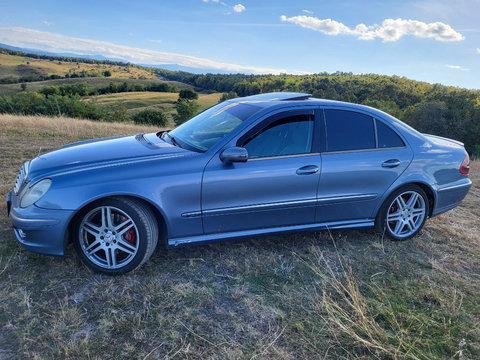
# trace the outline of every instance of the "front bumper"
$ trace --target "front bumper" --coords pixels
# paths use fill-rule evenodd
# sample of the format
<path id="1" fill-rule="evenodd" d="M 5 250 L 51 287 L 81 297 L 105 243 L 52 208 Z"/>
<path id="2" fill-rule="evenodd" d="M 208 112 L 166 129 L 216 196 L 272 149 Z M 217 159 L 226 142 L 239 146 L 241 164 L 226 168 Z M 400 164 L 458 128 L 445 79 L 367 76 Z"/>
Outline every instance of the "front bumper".
<path id="1" fill-rule="evenodd" d="M 20 208 L 18 199 L 12 191 L 7 194 L 7 210 L 8 214 L 11 219 L 17 239 L 21 244 L 24 249 L 38 253 L 50 255 L 63 255 L 67 241 L 68 231 L 67 233 L 68 225 L 75 211 L 63 210 L 53 210 L 40 208 L 35 205 L 32 205 L 26 208 Z"/>

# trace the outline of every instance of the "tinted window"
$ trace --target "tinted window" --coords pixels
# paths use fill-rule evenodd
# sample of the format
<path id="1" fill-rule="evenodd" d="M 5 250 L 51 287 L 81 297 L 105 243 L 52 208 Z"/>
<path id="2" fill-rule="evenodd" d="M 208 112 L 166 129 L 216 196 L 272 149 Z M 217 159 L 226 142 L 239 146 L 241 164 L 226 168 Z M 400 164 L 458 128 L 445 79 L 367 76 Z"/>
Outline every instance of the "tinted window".
<path id="1" fill-rule="evenodd" d="M 404 143 L 400 137 L 390 128 L 382 122 L 377 120 L 376 124 L 378 143 L 379 148 L 402 147 L 404 146 Z"/>
<path id="2" fill-rule="evenodd" d="M 246 141 L 243 145 L 247 150 L 250 158 L 269 157 L 301 154 L 310 153 L 312 148 L 313 130 L 314 123 L 312 117 L 305 115 L 285 118 L 271 124 L 252 138 Z"/>
<path id="3" fill-rule="evenodd" d="M 325 110 L 326 118 L 327 151 L 343 151 L 354 150 L 371 149 L 375 148 L 375 141 L 374 126 L 372 117 L 363 114 L 350 111 L 338 110 Z"/>

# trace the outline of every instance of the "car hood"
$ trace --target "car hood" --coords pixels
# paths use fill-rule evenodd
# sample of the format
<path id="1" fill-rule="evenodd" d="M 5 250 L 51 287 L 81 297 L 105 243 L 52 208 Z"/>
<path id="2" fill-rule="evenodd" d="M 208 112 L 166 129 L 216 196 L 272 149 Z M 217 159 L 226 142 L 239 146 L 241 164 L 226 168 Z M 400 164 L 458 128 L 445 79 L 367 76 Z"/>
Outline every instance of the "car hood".
<path id="1" fill-rule="evenodd" d="M 68 144 L 57 150 L 44 154 L 40 155 L 31 161 L 28 173 L 28 178 L 32 179 L 38 176 L 51 176 L 67 172 L 78 171 L 107 166 L 117 166 L 119 165 L 165 158 L 182 157 L 192 153 L 193 152 L 172 145 L 162 140 L 154 133 L 150 134 L 146 134 L 128 135 L 119 137 L 103 138 Z"/>

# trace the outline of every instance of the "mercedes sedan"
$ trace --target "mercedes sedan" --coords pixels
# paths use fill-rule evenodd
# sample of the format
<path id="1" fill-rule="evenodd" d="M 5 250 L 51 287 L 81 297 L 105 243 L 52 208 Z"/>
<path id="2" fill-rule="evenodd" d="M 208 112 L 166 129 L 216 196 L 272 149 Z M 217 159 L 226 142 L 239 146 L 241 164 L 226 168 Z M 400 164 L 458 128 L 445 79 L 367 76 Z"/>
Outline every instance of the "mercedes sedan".
<path id="1" fill-rule="evenodd" d="M 43 254 L 63 255 L 70 241 L 83 261 L 95 271 L 111 275 L 125 273 L 137 268 L 147 261 L 160 241 L 162 246 L 172 247 L 194 243 L 243 238 L 277 233 L 371 227 L 395 240 L 403 240 L 416 236 L 428 218 L 449 210 L 460 204 L 470 188 L 468 155 L 459 141 L 420 133 L 384 112 L 361 105 L 317 99 L 302 93 L 270 93 L 229 100 L 207 109 L 172 131 L 98 139 L 70 144 L 25 163 L 20 171 L 13 189 L 7 196 L 7 207 L 17 239 L 25 249 Z"/>

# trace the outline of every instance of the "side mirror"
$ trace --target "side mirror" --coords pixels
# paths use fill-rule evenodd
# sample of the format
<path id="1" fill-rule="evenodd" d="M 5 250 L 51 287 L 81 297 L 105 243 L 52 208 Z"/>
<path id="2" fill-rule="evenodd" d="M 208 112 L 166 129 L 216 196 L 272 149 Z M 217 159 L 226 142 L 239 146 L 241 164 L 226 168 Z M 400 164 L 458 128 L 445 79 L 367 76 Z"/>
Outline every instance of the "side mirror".
<path id="1" fill-rule="evenodd" d="M 248 152 L 245 148 L 241 147 L 237 147 L 236 146 L 225 149 L 221 152 L 220 156 L 220 160 L 226 163 L 242 162 L 246 162 L 248 159 Z"/>

